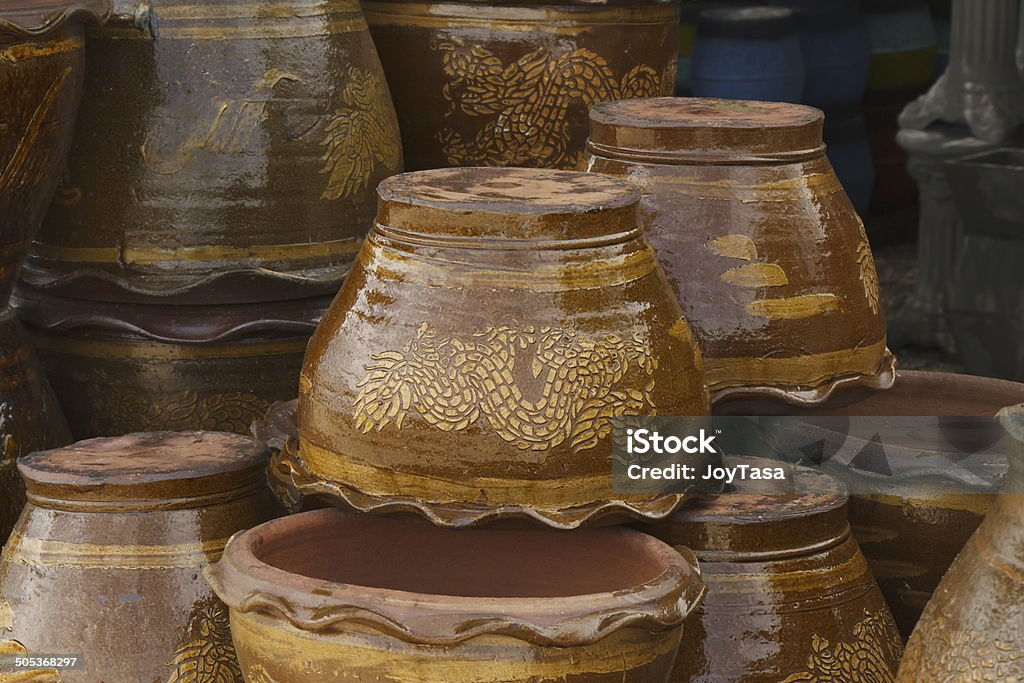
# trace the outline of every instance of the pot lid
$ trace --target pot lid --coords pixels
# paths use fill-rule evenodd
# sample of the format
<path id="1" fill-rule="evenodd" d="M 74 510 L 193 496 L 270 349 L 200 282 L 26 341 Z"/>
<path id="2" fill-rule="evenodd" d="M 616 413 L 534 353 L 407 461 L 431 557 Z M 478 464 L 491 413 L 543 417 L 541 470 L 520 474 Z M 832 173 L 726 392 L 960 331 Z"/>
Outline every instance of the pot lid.
<path id="1" fill-rule="evenodd" d="M 451 168 L 401 174 L 384 180 L 378 188 L 379 208 L 374 230 L 392 238 L 429 245 L 438 243 L 500 249 L 575 248 L 622 241 L 637 234 L 639 191 L 621 180 L 599 175 L 567 171 L 515 168 Z"/>
<path id="2" fill-rule="evenodd" d="M 784 468 L 786 480 L 735 480 L 730 489 L 715 498 L 697 500 L 680 508 L 674 515 L 647 528 L 653 535 L 674 546 L 684 546 L 692 550 L 701 561 L 736 561 L 797 556 L 830 547 L 848 537 L 847 506 L 848 496 L 844 485 L 833 477 L 814 469 L 761 458 L 727 457 L 722 465 L 726 467 L 769 468 Z"/>
<path id="3" fill-rule="evenodd" d="M 591 130 L 588 147 L 595 155 L 618 157 L 653 163 L 735 164 L 777 162 L 795 162 L 823 154 L 822 133 L 824 114 L 813 107 L 784 103 L 697 98 L 680 98 L 664 97 L 616 101 L 595 105 L 591 110 Z"/>
<path id="4" fill-rule="evenodd" d="M 237 490 L 263 481 L 268 452 L 258 448 L 252 438 L 236 434 L 197 431 L 193 432 L 155 432 L 89 439 L 61 448 L 30 454 L 19 459 L 18 468 L 25 482 L 29 499 L 41 507 L 60 507 L 66 503 L 116 504 L 134 508 L 171 508 L 176 500 L 185 508 L 200 503 L 204 498 Z"/>
<path id="5" fill-rule="evenodd" d="M 764 7 L 718 8 L 704 10 L 698 16 L 697 25 L 698 37 L 703 38 L 778 39 L 795 34 L 797 27 L 792 10 L 782 7 Z"/>
<path id="6" fill-rule="evenodd" d="M 68 21 L 99 22 L 105 19 L 111 11 L 110 0 L 8 0 L 0 4 L 0 43 L 11 38 L 22 39 L 43 35 L 58 28 Z"/>

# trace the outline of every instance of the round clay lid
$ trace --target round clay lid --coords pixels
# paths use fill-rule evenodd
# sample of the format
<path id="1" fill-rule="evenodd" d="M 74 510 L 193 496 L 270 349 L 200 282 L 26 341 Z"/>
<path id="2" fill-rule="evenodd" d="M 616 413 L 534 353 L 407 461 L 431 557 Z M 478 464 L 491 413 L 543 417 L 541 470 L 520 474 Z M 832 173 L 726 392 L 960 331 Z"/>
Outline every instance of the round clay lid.
<path id="1" fill-rule="evenodd" d="M 430 170 L 397 175 L 384 180 L 378 188 L 379 204 L 376 229 L 388 236 L 427 243 L 433 242 L 480 247 L 527 249 L 547 246 L 573 248 L 586 241 L 616 239 L 636 231 L 639 191 L 623 181 L 602 175 L 565 171 L 517 168 L 477 168 L 473 167 Z"/>
<path id="2" fill-rule="evenodd" d="M 653 525 L 647 531 L 674 546 L 687 546 L 701 559 L 710 560 L 799 555 L 832 545 L 850 534 L 846 514 L 848 498 L 845 486 L 833 477 L 814 469 L 766 459 L 745 457 L 727 457 L 723 465 L 727 467 L 746 466 L 750 468 L 784 468 L 786 480 L 735 480 L 726 491 L 714 498 L 697 500 L 680 508 L 674 515 Z"/>
<path id="3" fill-rule="evenodd" d="M 697 98 L 679 98 L 666 97 L 615 101 L 595 105 L 591 110 L 591 131 L 588 146 L 594 155 L 629 158 L 656 163 L 743 163 L 773 161 L 797 161 L 823 154 L 822 132 L 824 113 L 812 107 L 785 103 Z"/>
<path id="4" fill-rule="evenodd" d="M 268 453 L 258 447 L 252 438 L 237 434 L 197 431 L 193 432 L 152 432 L 90 439 L 57 449 L 30 454 L 19 459 L 18 466 L 32 501 L 47 506 L 47 502 L 144 503 L 201 497 L 235 490 L 262 480 Z"/>
<path id="5" fill-rule="evenodd" d="M 797 27 L 792 11 L 783 7 L 758 6 L 758 7 L 724 8 L 706 9 L 699 14 L 697 25 L 698 35 L 703 38 L 715 37 L 745 39 L 780 39 L 794 34 Z"/>
<path id="6" fill-rule="evenodd" d="M 106 18 L 111 10 L 110 0 L 6 0 L 0 3 L 0 43 L 40 36 L 57 29 L 68 21 L 97 22 Z"/>

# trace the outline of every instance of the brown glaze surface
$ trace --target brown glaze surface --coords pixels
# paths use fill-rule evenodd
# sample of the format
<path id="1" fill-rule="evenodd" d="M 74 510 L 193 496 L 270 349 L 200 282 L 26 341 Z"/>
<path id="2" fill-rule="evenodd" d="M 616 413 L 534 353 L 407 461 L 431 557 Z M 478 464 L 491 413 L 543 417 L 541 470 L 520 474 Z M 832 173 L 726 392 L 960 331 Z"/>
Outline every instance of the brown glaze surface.
<path id="1" fill-rule="evenodd" d="M 597 3 L 556 0 L 543 1 L 459 2 L 407 0 L 375 0 L 363 3 L 397 109 L 408 169 L 417 170 L 451 166 L 512 166 L 581 168 L 587 132 L 587 110 L 594 103 L 627 98 L 666 95 L 672 93 L 677 61 L 679 3 L 674 0 L 619 0 Z"/>
<path id="2" fill-rule="evenodd" d="M 60 177 L 70 146 L 84 73 L 84 39 L 80 21 L 101 19 L 110 5 L 100 0 L 69 2 L 14 0 L 0 5 L 0 308 L 7 304 L 20 266 L 26 255 Z"/>
<path id="3" fill-rule="evenodd" d="M 79 438 L 124 434 L 135 431 L 211 429 L 249 434 L 253 420 L 262 417 L 271 403 L 296 397 L 303 355 L 310 336 L 331 299 L 319 298 L 284 303 L 225 306 L 151 306 L 136 304 L 103 304 L 53 297 L 23 288 L 14 299 L 20 313 L 33 335 L 33 340 L 74 433 Z"/>
<path id="4" fill-rule="evenodd" d="M 204 304 L 303 297 L 336 291 L 373 219 L 376 183 L 402 168 L 398 128 L 384 76 L 357 0 L 282 0 L 271 7 L 255 0 L 231 3 L 220 0 L 156 1 L 140 4 L 121 2 L 108 26 L 90 31 L 86 90 L 68 168 L 23 276 L 29 284 L 66 296 L 101 300 Z"/>
<path id="5" fill-rule="evenodd" d="M 1024 677 L 1024 575 L 1020 569 L 1024 564 L 1024 406 L 1018 405 L 1004 410 L 1001 419 L 1009 434 L 1012 447 L 1011 468 L 1001 494 L 997 496 L 987 516 L 948 571 L 925 610 L 907 646 L 906 656 L 899 670 L 898 683 L 940 683 L 968 680 L 984 683 L 1020 680 Z"/>
<path id="6" fill-rule="evenodd" d="M 671 680 L 678 683 L 893 682 L 903 647 L 895 623 L 846 522 L 846 488 L 827 475 L 804 467 L 789 467 L 788 491 L 766 492 L 753 489 L 753 482 L 744 482 L 713 500 L 693 501 L 669 518 L 644 529 L 679 548 L 689 547 L 697 557 L 709 592 L 684 632 L 680 653 Z M 729 465 L 774 466 L 780 464 L 760 458 L 728 458 Z"/>
<path id="7" fill-rule="evenodd" d="M 23 486 L 15 467 L 17 458 L 37 450 L 55 448 L 71 441 L 71 435 L 57 401 L 44 375 L 26 334 L 10 308 L 4 306 L 0 311 L 0 546 L 6 540 L 20 513 L 24 502 Z"/>
<path id="8" fill-rule="evenodd" d="M 381 184 L 379 217 L 354 270 L 311 341 L 300 382 L 299 435 L 305 493 L 317 493 L 362 510 L 416 509 L 440 524 L 461 526 L 496 516 L 526 516 L 560 527 L 574 527 L 594 516 L 623 511 L 640 516 L 666 515 L 686 495 L 624 496 L 610 491 L 611 419 L 620 415 L 705 415 L 709 410 L 698 357 L 689 329 L 635 220 L 636 191 L 617 180 L 563 171 L 476 168 L 429 171 L 395 177 Z"/>
<path id="9" fill-rule="evenodd" d="M 838 387 L 857 383 L 885 389 L 893 383 L 893 360 L 885 346 L 885 326 L 872 254 L 864 229 L 822 151 L 822 112 L 798 105 L 685 98 L 661 98 L 600 104 L 592 109 L 588 170 L 631 180 L 644 192 L 641 214 L 646 231 L 701 346 L 708 383 L 714 400 L 737 394 L 776 395 L 801 404 L 822 402 Z"/>
<path id="10" fill-rule="evenodd" d="M 293 464 L 298 461 L 298 400 L 273 404 L 264 417 L 253 424 L 253 432 L 258 442 L 270 452 L 270 459 L 267 471 L 268 482 L 275 496 L 284 509 L 290 514 L 324 508 L 329 504 L 313 497 L 303 495 L 295 484 Z"/>
<path id="11" fill-rule="evenodd" d="M 972 493 L 960 482 L 934 471 L 931 475 L 887 486 L 884 494 L 851 496 L 849 515 L 853 531 L 884 594 L 904 638 L 908 638 L 933 592 L 963 546 L 980 524 L 995 497 L 988 493 Z M 739 399 L 716 404 L 715 413 L 736 415 L 845 416 L 928 416 L 936 418 L 929 429 L 881 431 L 890 461 L 900 457 L 900 449 L 906 448 L 908 454 L 922 450 L 951 455 L 955 462 L 959 448 L 945 437 L 942 417 L 990 417 L 1004 406 L 1024 401 L 1024 384 L 986 378 L 943 373 L 899 371 L 893 389 L 881 393 L 858 387 L 838 394 L 820 407 L 797 409 L 777 399 Z M 972 444 L 963 444 L 967 454 Z"/>
<path id="12" fill-rule="evenodd" d="M 396 520 L 325 510 L 294 515 L 233 538 L 222 561 L 205 573 L 231 611 L 232 630 L 243 669 L 249 681 L 374 680 L 420 683 L 443 680 L 495 683 L 564 681 L 659 683 L 666 682 L 684 621 L 705 590 L 693 563 L 666 545 L 644 534 L 624 528 L 579 530 L 569 534 L 547 530 L 443 530 L 420 520 Z"/>
<path id="13" fill-rule="evenodd" d="M 202 579 L 202 568 L 219 559 L 230 535 L 275 517 L 279 512 L 262 476 L 267 454 L 256 450 L 253 440 L 237 435 L 196 432 L 135 435 L 84 442 L 70 447 L 32 455 L 18 464 L 29 491 L 28 505 L 0 560 L 0 639 L 35 653 L 78 653 L 84 655 L 84 669 L 64 671 L 64 680 L 96 683 L 119 682 L 242 681 L 230 636 L 226 610 Z"/>

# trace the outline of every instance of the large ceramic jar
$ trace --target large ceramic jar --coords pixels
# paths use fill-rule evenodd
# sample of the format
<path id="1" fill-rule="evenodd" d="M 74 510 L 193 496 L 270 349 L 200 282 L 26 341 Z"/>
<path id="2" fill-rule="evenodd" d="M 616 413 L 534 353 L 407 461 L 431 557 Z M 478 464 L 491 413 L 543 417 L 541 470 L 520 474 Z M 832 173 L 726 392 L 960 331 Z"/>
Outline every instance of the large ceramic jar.
<path id="1" fill-rule="evenodd" d="M 26 282 L 52 293 L 95 300 L 203 304 L 261 301 L 336 292 L 373 220 L 376 183 L 402 169 L 399 133 L 383 72 L 357 0 L 282 0 L 271 5 L 255 0 L 227 3 L 216 0 L 122 2 L 107 26 L 90 32 L 86 86 L 67 172 L 22 275 Z"/>
<path id="2" fill-rule="evenodd" d="M 958 374 L 900 371 L 893 389 L 880 393 L 859 388 L 840 394 L 817 408 L 798 410 L 778 400 L 738 400 L 716 405 L 716 414 L 763 417 L 758 421 L 772 443 L 788 445 L 791 455 L 816 454 L 822 462 L 848 454 L 862 457 L 851 461 L 861 476 L 851 470 L 849 518 L 853 530 L 904 638 L 908 639 L 924 608 L 957 555 L 984 519 L 1007 467 L 1005 443 L 1001 443 L 1002 430 L 990 419 L 1004 406 L 1024 402 L 1024 384 Z M 884 445 L 884 459 L 872 457 L 874 439 Z"/>
<path id="3" fill-rule="evenodd" d="M 233 538 L 220 562 L 206 572 L 211 585 L 230 608 L 231 629 L 244 675 L 249 683 L 296 683 L 308 681 L 472 681 L 476 683 L 666 683 L 687 615 L 700 601 L 704 588 L 692 558 L 647 535 L 625 528 L 580 530 L 568 535 L 548 530 L 444 530 L 417 520 L 386 519 L 329 509 L 293 515 L 260 526 Z"/>
<path id="4" fill-rule="evenodd" d="M 61 446 L 71 441 L 71 436 L 55 396 L 46 380 L 26 333 L 9 307 L 1 307 L 0 312 L 0 546 L 4 542 L 20 514 L 24 500 L 23 486 L 15 466 L 17 458 L 35 451 Z"/>
<path id="5" fill-rule="evenodd" d="M 893 383 L 893 359 L 886 348 L 885 325 L 872 253 L 863 226 L 824 154 L 821 111 L 804 106 L 778 103 L 676 98 L 662 98 L 601 104 L 592 109 L 589 171 L 630 179 L 643 191 L 642 221 L 703 352 L 706 379 L 714 399 L 744 393 L 776 395 L 797 403 L 819 403 L 840 386 L 856 383 L 884 389 Z"/>
<path id="6" fill-rule="evenodd" d="M 602 101 L 672 94 L 676 70 L 679 17 L 679 0 L 610 0 L 598 3 L 581 0 L 532 0 L 454 1 L 372 0 L 362 3 L 380 54 L 398 113 L 407 167 L 416 170 L 453 166 L 512 166 L 580 168 L 587 134 L 587 113 L 589 106 Z"/>
<path id="7" fill-rule="evenodd" d="M 85 63 L 82 21 L 101 19 L 109 9 L 109 0 L 13 0 L 0 5 L 0 307 L 6 305 L 18 271 L 41 221 L 66 161 L 82 86 Z"/>
<path id="8" fill-rule="evenodd" d="M 688 326 L 637 220 L 638 191 L 620 180 L 576 172 L 521 169 L 468 168 L 428 171 L 397 176 L 381 183 L 379 215 L 354 270 L 311 341 L 300 380 L 299 433 L 302 464 L 313 480 L 306 491 L 328 495 L 358 509 L 412 509 L 443 524 L 462 525 L 497 516 L 525 516 L 565 528 L 614 512 L 656 516 L 668 514 L 686 494 L 629 495 L 611 490 L 611 420 L 624 415 L 706 415 L 709 407 L 699 356 Z"/>
<path id="9" fill-rule="evenodd" d="M 151 306 L 135 304 L 107 304 L 50 296 L 22 287 L 14 300 L 77 439 L 145 431 L 210 429 L 248 434 L 253 420 L 262 416 L 274 401 L 290 400 L 297 395 L 299 374 L 307 343 L 331 299 L 322 297 L 289 302 L 225 306 Z"/>
<path id="10" fill-rule="evenodd" d="M 1013 448 L 1010 473 L 990 512 L 946 574 L 925 611 L 907 646 L 906 656 L 899 670 L 898 683 L 950 683 L 969 680 L 981 683 L 999 683 L 1024 679 L 1024 575 L 1020 569 L 1024 564 L 1024 404 L 1003 410 L 1001 419 L 1009 434 Z"/>
<path id="11" fill-rule="evenodd" d="M 892 616 L 846 521 L 847 494 L 842 484 L 827 475 L 808 468 L 786 466 L 785 481 L 736 480 L 730 492 L 689 505 L 647 531 L 678 548 L 690 548 L 698 558 L 708 593 L 687 628 L 671 680 L 675 683 L 785 683 L 825 681 L 893 681 L 903 646 Z M 769 470 L 785 463 L 756 458 L 730 458 L 726 465 Z"/>
<path id="12" fill-rule="evenodd" d="M 22 458 L 18 466 L 28 488 L 28 504 L 0 560 L 0 641 L 14 642 L 31 653 L 82 655 L 81 668 L 65 670 L 64 679 L 83 683 L 124 682 L 242 681 L 228 629 L 228 613 L 203 580 L 202 569 L 220 557 L 230 536 L 276 516 L 277 509 L 265 481 L 266 453 L 257 450 L 251 438 L 211 432 L 141 434 L 92 440 Z"/>

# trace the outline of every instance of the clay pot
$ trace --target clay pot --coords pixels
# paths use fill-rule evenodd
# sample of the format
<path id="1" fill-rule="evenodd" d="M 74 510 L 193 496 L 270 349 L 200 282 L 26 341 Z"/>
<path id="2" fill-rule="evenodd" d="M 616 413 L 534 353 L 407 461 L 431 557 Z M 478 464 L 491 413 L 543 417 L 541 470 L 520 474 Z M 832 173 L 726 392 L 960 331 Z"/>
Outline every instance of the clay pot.
<path id="1" fill-rule="evenodd" d="M 745 394 L 776 395 L 799 405 L 825 401 L 839 386 L 858 385 L 887 389 L 893 382 L 894 360 L 886 348 L 885 325 L 872 253 L 863 226 L 823 153 L 821 111 L 800 105 L 683 98 L 662 98 L 603 104 L 592 108 L 589 171 L 631 179 L 644 192 L 641 215 L 646 231 L 691 324 L 703 354 L 707 382 L 714 400 Z"/>
<path id="2" fill-rule="evenodd" d="M 551 681 L 664 683 L 668 678 L 686 616 L 699 602 L 704 589 L 691 554 L 684 556 L 645 534 L 625 528 L 582 530 L 567 534 L 546 530 L 443 530 L 418 520 L 399 520 L 349 514 L 333 509 L 298 514 L 265 524 L 232 539 L 222 560 L 205 573 L 213 588 L 230 608 L 232 636 L 248 683 L 286 683 L 313 680 L 475 681 L 481 683 L 543 683 Z"/>
<path id="3" fill-rule="evenodd" d="M 637 223 L 638 192 L 620 180 L 566 171 L 470 168 L 437 170 L 395 176 L 381 184 L 379 217 L 348 280 L 311 341 L 300 381 L 299 450 L 306 477 L 301 492 L 321 494 L 359 510 L 415 510 L 443 525 L 460 526 L 495 517 L 520 516 L 566 529 L 615 512 L 654 517 L 668 514 L 687 494 L 628 495 L 611 491 L 611 430 L 614 417 L 629 415 L 706 415 L 709 411 L 698 354 L 687 324 Z"/>
<path id="4" fill-rule="evenodd" d="M 679 0 L 613 0 L 597 3 L 581 0 L 544 0 L 448 1 L 372 0 L 363 3 L 397 109 L 407 167 L 416 170 L 453 166 L 519 166 L 561 168 L 582 168 L 589 107 L 597 102 L 672 94 L 677 64 L 679 17 Z"/>
<path id="5" fill-rule="evenodd" d="M 210 429 L 248 434 L 253 420 L 264 415 L 271 402 L 295 398 L 305 346 L 331 298 L 317 298 L 284 303 L 225 306 L 161 306 L 95 303 L 54 297 L 23 288 L 15 296 L 15 306 L 32 333 L 33 341 L 75 435 L 79 438 L 124 434 L 139 431 Z"/>
<path id="6" fill-rule="evenodd" d="M 43 217 L 66 160 L 82 86 L 84 67 L 84 43 L 82 22 L 101 20 L 109 9 L 109 0 L 14 0 L 0 5 L 0 309 L 7 304 L 20 266 Z"/>
<path id="7" fill-rule="evenodd" d="M 15 468 L 17 458 L 37 450 L 53 448 L 71 442 L 71 436 L 57 400 L 45 378 L 26 334 L 10 308 L 4 306 L 0 311 L 0 546 L 5 542 L 21 511 L 24 500 L 23 486 Z"/>
<path id="8" fill-rule="evenodd" d="M 955 418 L 992 417 L 1002 406 L 1024 401 L 1024 384 L 957 374 L 900 371 L 894 389 L 880 393 L 858 388 L 840 394 L 816 409 L 796 410 L 780 401 L 760 400 L 730 401 L 715 407 L 718 414 L 744 415 L 829 416 L 934 416 L 914 419 L 912 424 L 897 419 L 887 424 L 884 417 L 872 418 L 870 433 L 848 434 L 849 421 L 840 419 L 831 430 L 822 421 L 809 422 L 803 430 L 795 429 L 800 421 L 777 422 L 762 420 L 760 425 L 778 440 L 797 447 L 819 444 L 867 454 L 874 434 L 885 447 L 885 466 L 897 477 L 884 477 L 880 486 L 868 486 L 867 477 L 857 481 L 859 492 L 850 497 L 850 523 L 904 637 L 908 638 L 936 587 L 993 502 L 993 492 L 1006 469 L 1006 455 L 986 455 L 990 452 L 1006 453 L 998 440 L 1002 433 L 996 424 L 969 419 L 966 423 Z M 959 478 L 955 469 L 940 469 L 943 463 L 957 463 L 972 455 L 981 465 L 970 470 L 988 474 L 986 487 Z"/>
<path id="9" fill-rule="evenodd" d="M 1020 568 L 1024 562 L 1024 406 L 1018 405 L 1004 410 L 1000 417 L 1009 434 L 1013 450 L 1010 473 L 986 518 L 950 568 L 925 610 L 907 646 L 906 656 L 899 670 L 898 683 L 925 683 L 968 680 L 986 683 L 1021 680 L 1024 676 L 1024 580 Z"/>
<path id="10" fill-rule="evenodd" d="M 677 548 L 690 547 L 698 558 L 708 592 L 685 631 L 680 651 L 688 654 L 677 659 L 671 680 L 678 683 L 793 683 L 800 681 L 892 681 L 902 652 L 902 643 L 890 612 L 846 521 L 847 493 L 840 482 L 822 473 L 805 467 L 786 467 L 786 480 L 769 482 L 779 490 L 759 489 L 767 481 L 737 480 L 733 489 L 712 500 L 701 500 L 687 505 L 668 519 L 644 529 Z M 734 457 L 725 461 L 728 466 L 746 465 L 752 468 L 776 468 L 787 464 L 764 459 Z"/>
<path id="11" fill-rule="evenodd" d="M 282 0 L 271 7 L 255 0 L 227 3 L 217 0 L 152 0 L 128 5 L 103 28 L 90 32 L 86 89 L 67 171 L 22 277 L 26 282 L 51 293 L 94 300 L 200 304 L 236 303 L 335 294 L 373 220 L 376 183 L 402 169 L 399 132 L 383 73 L 359 5 L 355 0 Z"/>
<path id="12" fill-rule="evenodd" d="M 270 408 L 262 420 L 257 420 L 253 425 L 253 432 L 260 446 L 267 449 L 270 453 L 267 475 L 271 489 L 281 506 L 290 514 L 324 508 L 327 504 L 315 498 L 303 495 L 294 483 L 295 469 L 298 458 L 298 399 L 292 401 L 275 403 Z"/>
<path id="13" fill-rule="evenodd" d="M 107 681 L 241 681 L 230 636 L 226 611 L 204 582 L 200 570 L 219 559 L 230 535 L 270 519 L 278 513 L 264 479 L 266 452 L 257 451 L 251 438 L 214 432 L 164 433 L 91 440 L 22 458 L 18 466 L 28 488 L 28 504 L 0 560 L 0 640 L 14 641 L 32 653 L 77 654 L 85 658 L 81 669 L 65 671 L 65 679 L 87 683 Z"/>

